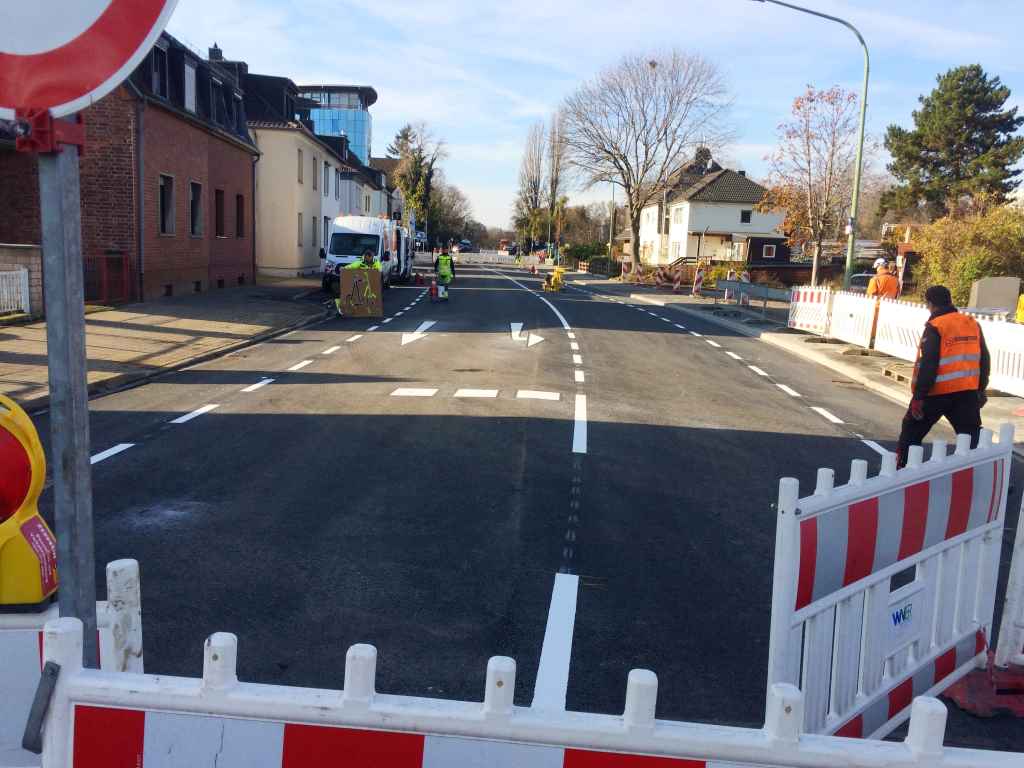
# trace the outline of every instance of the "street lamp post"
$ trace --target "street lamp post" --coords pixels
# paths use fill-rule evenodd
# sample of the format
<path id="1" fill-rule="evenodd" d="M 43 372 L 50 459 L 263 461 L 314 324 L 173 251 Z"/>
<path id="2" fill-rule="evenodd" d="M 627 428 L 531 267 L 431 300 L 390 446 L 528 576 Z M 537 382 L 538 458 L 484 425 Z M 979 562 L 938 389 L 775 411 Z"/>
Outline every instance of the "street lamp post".
<path id="1" fill-rule="evenodd" d="M 869 52 L 863 37 L 853 25 L 843 19 L 779 0 L 753 0 L 762 3 L 767 2 L 830 20 L 843 25 L 855 34 L 863 49 L 864 55 L 864 70 L 859 123 L 859 133 L 855 164 L 855 171 L 850 214 L 846 230 L 847 238 L 847 247 L 844 280 L 844 288 L 849 288 L 850 280 L 853 270 L 853 260 L 856 236 L 856 218 L 858 213 L 864 139 L 869 73 Z"/>

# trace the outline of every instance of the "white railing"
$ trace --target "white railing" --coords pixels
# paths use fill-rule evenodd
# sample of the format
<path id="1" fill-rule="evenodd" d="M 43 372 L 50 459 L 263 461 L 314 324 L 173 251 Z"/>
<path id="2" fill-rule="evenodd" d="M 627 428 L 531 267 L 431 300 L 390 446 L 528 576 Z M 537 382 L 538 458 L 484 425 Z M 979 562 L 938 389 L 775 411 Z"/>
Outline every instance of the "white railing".
<path id="1" fill-rule="evenodd" d="M 29 276 L 28 270 L 24 267 L 5 267 L 0 264 L 0 314 L 17 312 L 30 313 L 30 299 Z"/>
<path id="2" fill-rule="evenodd" d="M 877 301 L 873 298 L 860 294 L 839 291 L 833 294 L 828 334 L 829 338 L 837 339 L 867 348 L 871 346 L 874 333 Z"/>
<path id="3" fill-rule="evenodd" d="M 987 346 L 990 352 L 991 364 L 990 386 L 995 389 L 1024 398 L 1024 324 L 983 320 L 979 320 Z"/>

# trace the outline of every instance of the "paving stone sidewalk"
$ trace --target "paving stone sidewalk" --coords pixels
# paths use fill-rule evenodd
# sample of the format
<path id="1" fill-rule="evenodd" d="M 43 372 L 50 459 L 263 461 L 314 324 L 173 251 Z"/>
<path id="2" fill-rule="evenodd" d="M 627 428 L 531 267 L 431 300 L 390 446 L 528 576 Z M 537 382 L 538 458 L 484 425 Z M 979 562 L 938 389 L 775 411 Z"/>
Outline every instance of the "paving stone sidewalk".
<path id="1" fill-rule="evenodd" d="M 112 390 L 204 360 L 319 320 L 327 314 L 319 294 L 319 280 L 300 278 L 260 282 L 256 285 L 128 305 L 86 314 L 86 338 L 89 388 L 91 395 Z M 29 411 L 45 408 L 49 403 L 46 332 L 46 322 L 0 326 L 0 392 L 16 400 Z"/>

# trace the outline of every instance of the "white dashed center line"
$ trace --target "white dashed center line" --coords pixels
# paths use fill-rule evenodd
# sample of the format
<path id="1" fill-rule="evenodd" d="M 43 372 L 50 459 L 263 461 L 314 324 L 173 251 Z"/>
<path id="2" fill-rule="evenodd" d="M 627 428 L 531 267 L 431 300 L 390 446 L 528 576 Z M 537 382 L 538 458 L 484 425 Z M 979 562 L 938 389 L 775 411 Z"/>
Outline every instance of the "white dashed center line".
<path id="1" fill-rule="evenodd" d="M 573 363 L 576 365 L 583 365 L 582 356 L 578 354 L 574 354 L 573 356 L 572 354 Z"/>
<path id="2" fill-rule="evenodd" d="M 769 375 L 760 368 L 756 366 L 752 365 L 748 365 L 748 368 L 754 372 L 758 375 L 767 377 Z"/>
<path id="3" fill-rule="evenodd" d="M 324 350 L 321 354 L 324 355 L 330 355 L 336 353 L 340 348 L 340 346 L 333 346 Z M 354 336 L 346 341 L 352 341 L 361 337 L 362 336 Z"/>
<path id="4" fill-rule="evenodd" d="M 498 389 L 475 389 L 463 388 L 457 390 L 453 396 L 457 398 L 496 398 L 498 395 Z"/>
<path id="5" fill-rule="evenodd" d="M 367 329 L 367 332 L 372 332 L 378 329 L 379 325 L 375 325 L 370 327 Z"/>
<path id="6" fill-rule="evenodd" d="M 556 392 L 529 390 L 518 390 L 516 395 L 517 399 L 531 399 L 556 401 L 560 399 L 560 393 Z"/>
<path id="7" fill-rule="evenodd" d="M 585 375 L 583 370 L 579 369 L 575 369 L 574 374 L 576 383 L 585 383 Z"/>
<path id="8" fill-rule="evenodd" d="M 382 322 L 382 324 L 386 324 L 390 322 L 394 318 L 389 318 L 391 317 L 384 319 Z"/>
<path id="9" fill-rule="evenodd" d="M 585 394 L 577 394 L 575 400 L 574 424 L 572 452 L 585 454 L 587 451 L 587 399 Z"/>
<path id="10" fill-rule="evenodd" d="M 362 338 L 363 336 L 362 334 L 358 334 L 351 337 L 346 340 L 346 343 L 349 343 L 354 342 Z"/>
<path id="11" fill-rule="evenodd" d="M 288 371 L 292 372 L 300 370 L 312 364 L 313 360 L 306 359 L 294 365 L 287 369 Z"/>
<path id="12" fill-rule="evenodd" d="M 669 319 L 665 318 L 660 318 L 663 322 L 670 323 L 672 322 Z"/>
<path id="13" fill-rule="evenodd" d="M 570 342 L 570 349 L 574 351 L 578 351 L 579 350 L 579 346 L 577 342 Z"/>
<path id="14" fill-rule="evenodd" d="M 705 339 L 706 343 L 716 348 L 721 348 L 721 345 L 714 341 L 710 339 Z"/>
<path id="15" fill-rule="evenodd" d="M 437 393 L 438 389 L 436 388 L 398 388 L 391 393 L 391 396 L 398 397 L 432 397 Z"/>
<path id="16" fill-rule="evenodd" d="M 673 324 L 675 328 L 682 330 L 686 330 L 685 326 L 678 324 Z"/>
<path id="17" fill-rule="evenodd" d="M 831 422 L 835 424 L 842 424 L 845 422 L 826 409 L 821 407 L 811 406 L 811 409 Z"/>
<path id="18" fill-rule="evenodd" d="M 404 310 L 403 310 L 396 313 L 395 316 L 396 317 L 400 316 L 404 314 Z"/>
<path id="19" fill-rule="evenodd" d="M 780 388 L 784 392 L 792 397 L 802 397 L 799 393 L 794 390 L 786 385 L 777 383 L 776 386 Z"/>
<path id="20" fill-rule="evenodd" d="M 134 443 L 121 443 L 90 457 L 90 464 L 93 465 L 103 461 L 106 459 L 118 454 L 134 446 Z"/>
<path id="21" fill-rule="evenodd" d="M 689 331 L 689 332 L 692 336 L 700 338 L 701 336 L 702 338 L 702 334 L 699 333 L 694 331 Z"/>
<path id="22" fill-rule="evenodd" d="M 182 424 L 211 411 L 219 407 L 219 404 L 208 404 L 191 412 L 170 421 L 169 424 Z"/>
<path id="23" fill-rule="evenodd" d="M 571 332 L 568 332 L 567 335 L 570 340 L 575 340 L 576 336 L 575 337 L 575 333 Z"/>
<path id="24" fill-rule="evenodd" d="M 264 378 L 264 379 L 241 390 L 240 391 L 244 393 L 250 393 L 258 390 L 265 386 L 267 386 L 275 380 L 272 378 Z"/>
<path id="25" fill-rule="evenodd" d="M 740 356 L 730 351 L 726 351 L 726 354 L 732 358 L 736 360 L 741 360 L 744 359 Z"/>

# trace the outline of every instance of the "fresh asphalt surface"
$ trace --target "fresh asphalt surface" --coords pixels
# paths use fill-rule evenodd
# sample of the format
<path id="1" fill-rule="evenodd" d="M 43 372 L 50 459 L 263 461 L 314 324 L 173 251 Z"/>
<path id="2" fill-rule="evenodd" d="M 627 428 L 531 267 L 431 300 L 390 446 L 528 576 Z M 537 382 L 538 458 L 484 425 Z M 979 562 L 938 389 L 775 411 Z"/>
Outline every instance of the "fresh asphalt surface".
<path id="1" fill-rule="evenodd" d="M 257 682 L 341 688 L 346 648 L 363 641 L 378 647 L 377 688 L 384 692 L 480 700 L 487 658 L 507 654 L 517 661 L 517 704 L 531 703 L 545 647 L 544 690 L 559 689 L 559 661 L 570 661 L 566 699 L 569 710 L 621 712 L 628 670 L 645 666 L 660 676 L 658 717 L 756 725 L 763 719 L 777 478 L 793 475 L 809 493 L 818 467 L 833 466 L 844 483 L 851 459 L 866 458 L 877 473 L 880 455 L 861 438 L 892 448 L 902 414 L 900 407 L 813 364 L 684 312 L 615 301 L 590 286 L 541 295 L 538 280 L 522 271 L 461 267 L 449 303 L 431 304 L 420 286 L 400 286 L 385 293 L 385 322 L 338 318 L 91 402 L 93 454 L 131 444 L 93 466 L 97 577 L 102 594 L 103 563 L 134 556 L 142 566 L 145 662 L 150 673 L 201 675 L 203 638 L 217 630 L 239 635 L 239 676 Z M 1019 749 L 1024 729 L 1006 717 L 982 723 L 952 710 L 947 743 Z M 545 642 L 555 573 L 562 588 L 579 580 L 576 602 L 557 600 Z M 1007 525 L 1015 526 L 1022 475 L 1017 465 Z M 50 423 L 44 414 L 35 420 L 46 443 Z M 514 340 L 509 323 L 523 323 L 522 339 Z M 571 650 L 556 639 L 571 627 Z"/>

